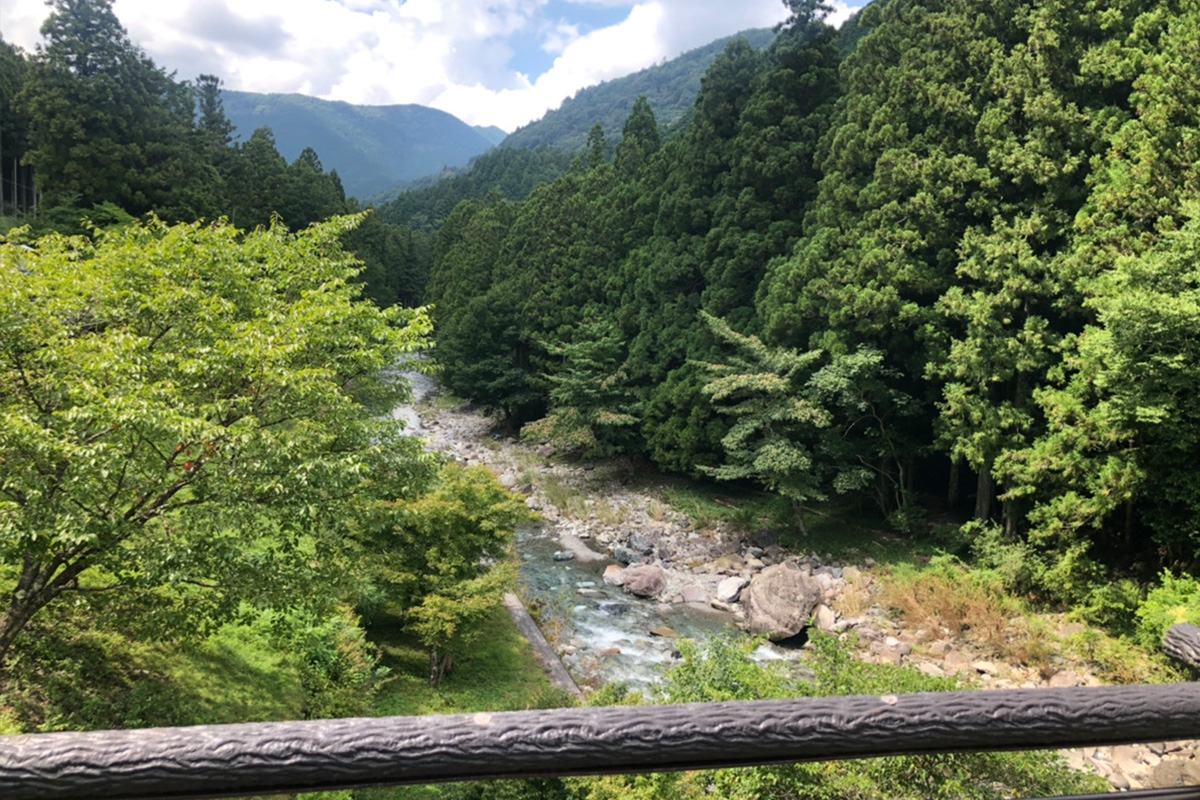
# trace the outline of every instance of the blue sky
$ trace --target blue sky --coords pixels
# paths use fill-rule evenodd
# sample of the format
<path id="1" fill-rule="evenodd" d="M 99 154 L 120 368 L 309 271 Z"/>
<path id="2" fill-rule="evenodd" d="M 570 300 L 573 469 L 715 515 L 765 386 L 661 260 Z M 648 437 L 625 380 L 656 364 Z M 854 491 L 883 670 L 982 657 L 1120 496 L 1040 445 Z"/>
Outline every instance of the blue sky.
<path id="1" fill-rule="evenodd" d="M 158 64 L 188 80 L 203 72 L 219 75 L 227 88 L 261 92 L 292 92 L 362 104 L 417 103 L 445 110 L 474 125 L 495 125 L 509 131 L 542 115 L 582 88 L 641 69 L 740 30 L 773 25 L 787 15 L 781 0 L 115 0 L 114 9 L 132 37 Z M 0 31 L 5 39 L 32 51 L 47 10 L 44 0 L 0 0 Z M 835 24 L 864 1 L 835 2 Z"/>

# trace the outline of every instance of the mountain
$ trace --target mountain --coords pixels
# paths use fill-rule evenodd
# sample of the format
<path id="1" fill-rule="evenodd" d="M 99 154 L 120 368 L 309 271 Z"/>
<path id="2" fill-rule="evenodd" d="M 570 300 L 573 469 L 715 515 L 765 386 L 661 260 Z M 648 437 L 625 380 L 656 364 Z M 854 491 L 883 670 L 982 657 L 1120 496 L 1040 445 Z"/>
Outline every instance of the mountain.
<path id="1" fill-rule="evenodd" d="M 479 132 L 494 145 L 498 145 L 508 136 L 507 132 L 500 128 L 495 126 L 474 126 L 474 129 Z"/>
<path id="2" fill-rule="evenodd" d="M 348 195 L 365 198 L 446 168 L 460 166 L 492 147 L 504 134 L 497 128 L 474 128 L 448 113 L 417 105 L 365 106 L 323 100 L 295 94 L 264 94 L 225 90 L 221 93 L 225 111 L 244 142 L 258 127 L 271 127 L 280 153 L 291 162 L 308 146 L 317 152 L 325 169 L 336 169 Z"/>
<path id="3" fill-rule="evenodd" d="M 502 146 L 533 149 L 543 144 L 572 151 L 582 149 L 592 126 L 599 121 L 610 143 L 619 140 L 624 123 L 636 98 L 645 93 L 660 127 L 670 127 L 681 121 L 691 109 L 699 90 L 704 73 L 731 40 L 742 37 L 757 49 L 765 49 L 776 36 L 770 29 L 753 29 L 717 40 L 662 64 L 653 66 L 636 73 L 583 89 L 538 120 L 517 130 L 504 139 Z"/>

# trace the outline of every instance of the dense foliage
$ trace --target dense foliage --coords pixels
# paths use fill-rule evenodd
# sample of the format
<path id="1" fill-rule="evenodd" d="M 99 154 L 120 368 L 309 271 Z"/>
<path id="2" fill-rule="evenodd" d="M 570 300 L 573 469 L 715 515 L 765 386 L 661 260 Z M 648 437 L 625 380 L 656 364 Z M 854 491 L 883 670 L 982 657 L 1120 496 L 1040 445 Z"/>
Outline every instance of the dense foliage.
<path id="1" fill-rule="evenodd" d="M 440 231 L 430 283 L 447 382 L 460 394 L 503 411 L 513 426 L 544 418 L 535 431 L 549 436 L 573 419 L 582 451 L 644 454 L 666 469 L 762 482 L 804 503 L 841 494 L 911 530 L 931 506 L 974 520 L 979 555 L 1005 565 L 1014 586 L 1098 608 L 1115 575 L 1151 581 L 1160 569 L 1195 570 L 1200 554 L 1193 388 L 1196 266 L 1200 67 L 1190 53 L 1200 42 L 1200 6 L 1190 0 L 1131 0 L 1103 7 L 1064 0 L 981 5 L 971 0 L 890 0 L 869 5 L 842 36 L 817 21 L 819 2 L 792 0 L 790 22 L 764 53 L 735 40 L 707 70 L 685 129 L 664 142 L 646 102 L 633 109 L 612 162 L 594 147 L 577 169 L 516 204 L 495 197 L 460 205 Z M 596 426 L 605 411 L 621 425 Z"/>
<path id="2" fill-rule="evenodd" d="M 0 597 L 0 700 L 19 708 L 25 724 L 53 727 L 63 722 L 62 697 L 38 698 L 48 691 L 88 691 L 90 668 L 118 683 L 122 658 L 87 655 L 88 649 L 110 654 L 114 636 L 150 660 L 155 638 L 197 647 L 215 634 L 292 654 L 276 663 L 282 681 L 291 673 L 304 717 L 365 713 L 376 678 L 375 657 L 349 608 L 388 609 L 429 649 L 435 683 L 450 664 L 448 653 L 466 643 L 463 628 L 492 610 L 514 577 L 509 564 L 512 532 L 526 511 L 488 472 L 439 462 L 387 412 L 408 397 L 408 385 L 393 372 L 417 367 L 431 327 L 425 310 L 384 309 L 359 298 L 358 263 L 340 244 L 361 217 L 339 217 L 292 235 L 280 223 L 246 234 L 225 224 L 132 224 L 117 232 L 0 244 Z M 44 679 L 61 660 L 72 675 L 59 685 Z M 183 719 L 205 722 L 203 709 L 189 709 Z"/>
<path id="3" fill-rule="evenodd" d="M 426 181 L 415 181 L 408 189 L 392 193 L 377 206 L 380 217 L 387 222 L 423 231 L 436 231 L 463 200 L 484 200 L 494 192 L 502 199 L 513 201 L 525 200 L 538 185 L 551 182 L 566 173 L 575 157 L 564 151 L 542 147 L 535 150 L 496 148 L 474 159 L 468 168 L 434 176 Z"/>

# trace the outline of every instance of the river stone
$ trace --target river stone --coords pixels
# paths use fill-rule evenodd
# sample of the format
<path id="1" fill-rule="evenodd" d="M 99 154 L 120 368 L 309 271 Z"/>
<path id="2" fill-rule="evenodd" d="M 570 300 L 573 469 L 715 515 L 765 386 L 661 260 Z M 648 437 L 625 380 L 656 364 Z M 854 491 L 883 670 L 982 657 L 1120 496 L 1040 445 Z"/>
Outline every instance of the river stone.
<path id="1" fill-rule="evenodd" d="M 652 598 L 662 592 L 666 585 L 666 578 L 662 569 L 652 565 L 641 565 L 625 568 L 624 573 L 624 590 L 638 596 Z"/>
<path id="2" fill-rule="evenodd" d="M 994 677 L 999 676 L 1000 672 L 998 665 L 991 661 L 979 660 L 971 664 L 972 668 L 979 673 Z"/>
<path id="3" fill-rule="evenodd" d="M 834 611 L 824 604 L 818 605 L 815 612 L 814 621 L 818 629 L 822 631 L 829 632 L 834 630 L 836 623 L 836 615 Z"/>
<path id="4" fill-rule="evenodd" d="M 692 603 L 707 603 L 709 600 L 707 593 L 703 587 L 696 584 L 692 584 L 683 588 L 682 593 L 682 598 L 683 602 Z"/>
<path id="5" fill-rule="evenodd" d="M 784 564 L 766 568 L 755 576 L 742 594 L 741 599 L 746 611 L 748 631 L 753 634 L 765 634 L 771 639 L 777 641 L 796 635 L 807 626 L 817 605 L 821 602 L 822 592 L 819 584 L 793 567 Z"/>
<path id="6" fill-rule="evenodd" d="M 1079 675 L 1075 671 L 1069 670 L 1065 670 L 1056 673 L 1049 679 L 1049 688 L 1070 688 L 1079 685 Z"/>
<path id="7" fill-rule="evenodd" d="M 935 664 L 930 662 L 922 662 L 917 665 L 918 670 L 924 675 L 931 677 L 945 677 L 945 672 Z"/>
<path id="8" fill-rule="evenodd" d="M 726 554 L 716 559 L 712 565 L 712 570 L 716 572 L 725 572 L 736 573 L 745 568 L 745 563 L 741 556 L 737 554 Z"/>
<path id="9" fill-rule="evenodd" d="M 1150 777 L 1150 788 L 1175 788 L 1196 785 L 1200 785 L 1200 760 L 1167 760 L 1160 763 L 1151 770 Z"/>
<path id="10" fill-rule="evenodd" d="M 741 593 L 747 582 L 744 578 L 737 576 L 733 576 L 720 581 L 716 590 L 716 596 L 718 600 L 727 603 L 731 603 L 736 601 Z"/>
<path id="11" fill-rule="evenodd" d="M 959 651 L 951 650 L 946 653 L 943 660 L 945 667 L 949 670 L 957 671 L 964 670 L 970 666 L 970 659 L 965 655 Z"/>
<path id="12" fill-rule="evenodd" d="M 640 532 L 632 533 L 628 538 L 628 545 L 629 549 L 637 553 L 644 554 L 648 554 L 652 553 L 656 542 L 656 537 L 646 533 Z"/>
<path id="13" fill-rule="evenodd" d="M 622 565 L 627 566 L 633 563 L 639 562 L 643 558 L 641 554 L 629 548 L 619 546 L 612 548 L 612 555 L 615 561 Z"/>
<path id="14" fill-rule="evenodd" d="M 565 551 L 558 551 L 553 554 L 553 560 L 559 562 L 572 560 L 576 557 L 574 552 L 563 550 Z"/>
<path id="15" fill-rule="evenodd" d="M 620 586 L 624 584 L 625 578 L 624 571 L 622 567 L 616 564 L 607 566 L 603 574 L 603 580 L 605 584 L 613 586 Z"/>

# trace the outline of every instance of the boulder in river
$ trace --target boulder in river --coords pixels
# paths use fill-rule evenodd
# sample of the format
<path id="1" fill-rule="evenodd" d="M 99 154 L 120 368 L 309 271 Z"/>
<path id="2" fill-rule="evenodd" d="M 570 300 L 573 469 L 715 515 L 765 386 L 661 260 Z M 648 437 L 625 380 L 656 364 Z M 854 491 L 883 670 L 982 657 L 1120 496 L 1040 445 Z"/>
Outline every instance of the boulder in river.
<path id="1" fill-rule="evenodd" d="M 650 598 L 655 597 L 666 587 L 666 576 L 661 568 L 651 565 L 639 565 L 630 567 L 624 570 L 624 590 L 638 596 Z"/>
<path id="2" fill-rule="evenodd" d="M 756 575 L 740 596 L 747 615 L 747 628 L 751 634 L 765 634 L 771 639 L 777 641 L 795 636 L 808 625 L 814 611 L 823 599 L 822 587 L 818 582 L 793 566 L 782 564 L 769 567 Z"/>
<path id="3" fill-rule="evenodd" d="M 692 603 L 708 603 L 709 599 L 708 594 L 702 586 L 696 584 L 692 584 L 683 588 L 682 593 L 682 598 L 683 602 Z"/>

